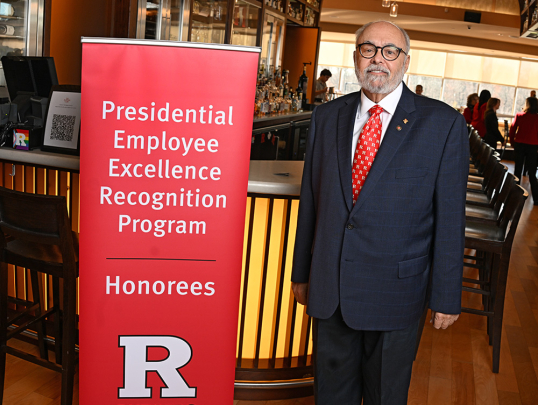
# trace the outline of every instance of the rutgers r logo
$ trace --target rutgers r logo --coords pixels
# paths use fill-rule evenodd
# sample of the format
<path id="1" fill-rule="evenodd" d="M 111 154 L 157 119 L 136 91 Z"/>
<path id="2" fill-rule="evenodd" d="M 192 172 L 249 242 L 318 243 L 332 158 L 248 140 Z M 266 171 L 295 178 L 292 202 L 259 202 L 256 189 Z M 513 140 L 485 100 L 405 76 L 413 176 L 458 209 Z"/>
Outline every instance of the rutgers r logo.
<path id="1" fill-rule="evenodd" d="M 190 387 L 184 379 L 178 370 L 188 364 L 192 357 L 192 348 L 186 341 L 176 336 L 129 335 L 131 336 L 119 336 L 119 347 L 124 347 L 124 386 L 118 390 L 118 398 L 152 398 L 152 388 L 147 387 L 147 376 L 149 372 L 156 372 L 165 385 L 160 391 L 160 398 L 196 398 L 196 387 Z M 149 349 L 155 347 L 164 348 L 169 353 L 165 359 L 156 361 L 148 359 Z"/>

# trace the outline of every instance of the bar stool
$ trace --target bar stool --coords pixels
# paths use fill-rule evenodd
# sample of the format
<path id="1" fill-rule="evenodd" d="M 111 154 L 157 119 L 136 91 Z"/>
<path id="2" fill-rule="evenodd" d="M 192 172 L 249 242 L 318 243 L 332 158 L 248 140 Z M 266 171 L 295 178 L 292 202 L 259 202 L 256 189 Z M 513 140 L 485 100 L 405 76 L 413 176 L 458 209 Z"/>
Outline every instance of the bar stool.
<path id="1" fill-rule="evenodd" d="M 511 177 L 509 193 L 496 221 L 490 221 L 466 219 L 465 240 L 465 248 L 476 251 L 476 255 L 465 255 L 464 267 L 478 268 L 478 278 L 463 278 L 463 284 L 477 285 L 479 287 L 463 286 L 463 291 L 480 294 L 482 297 L 483 309 L 462 307 L 462 312 L 486 316 L 488 320 L 488 331 L 490 343 L 493 347 L 492 354 L 492 371 L 498 374 L 499 368 L 501 341 L 501 335 L 506 285 L 512 245 L 521 213 L 528 194 L 523 188 L 516 184 Z"/>
<path id="2" fill-rule="evenodd" d="M 76 280 L 78 273 L 78 243 L 72 232 L 68 217 L 65 197 L 40 195 L 17 192 L 0 187 L 0 290 L 0 404 L 3 400 L 6 353 L 62 373 L 61 393 L 61 405 L 71 405 L 73 397 L 73 384 L 77 357 L 75 351 L 76 319 Z M 30 274 L 33 296 L 32 301 L 8 298 L 8 264 L 30 269 Z M 40 357 L 8 346 L 8 340 L 26 330 L 29 326 L 37 332 Z M 53 280 L 53 306 L 45 311 L 41 301 L 37 272 L 52 276 Z M 45 341 L 45 321 L 54 313 L 54 326 L 56 362 L 49 361 Z M 24 313 L 8 318 L 8 303 L 13 302 L 26 307 Z M 60 292 L 60 278 L 64 283 Z"/>

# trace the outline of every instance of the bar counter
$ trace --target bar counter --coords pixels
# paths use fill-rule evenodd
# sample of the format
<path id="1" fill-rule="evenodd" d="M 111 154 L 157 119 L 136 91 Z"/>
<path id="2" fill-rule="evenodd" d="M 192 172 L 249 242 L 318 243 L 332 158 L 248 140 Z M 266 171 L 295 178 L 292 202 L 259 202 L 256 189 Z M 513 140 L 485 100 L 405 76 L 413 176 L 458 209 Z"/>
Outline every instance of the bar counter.
<path id="1" fill-rule="evenodd" d="M 289 124 L 293 122 L 297 122 L 306 120 L 310 121 L 312 111 L 300 111 L 302 112 L 284 114 L 261 117 L 254 118 L 253 129 L 257 129 L 276 125 L 285 124 Z"/>
<path id="2" fill-rule="evenodd" d="M 305 312 L 305 307 L 298 305 L 291 294 L 291 268 L 301 180 L 303 161 L 272 161 L 250 161 L 240 300 L 236 362 L 235 399 L 280 399 L 312 395 L 311 338 L 311 321 Z M 0 163 L 2 186 L 24 192 L 66 196 L 73 231 L 79 232 L 79 157 L 40 151 L 23 151 L 0 147 Z M 21 298 L 31 297 L 32 293 L 26 282 L 27 269 L 13 268 L 9 281 L 9 294 Z M 42 279 L 45 301 L 50 300 L 47 291 L 51 288 L 47 279 Z"/>

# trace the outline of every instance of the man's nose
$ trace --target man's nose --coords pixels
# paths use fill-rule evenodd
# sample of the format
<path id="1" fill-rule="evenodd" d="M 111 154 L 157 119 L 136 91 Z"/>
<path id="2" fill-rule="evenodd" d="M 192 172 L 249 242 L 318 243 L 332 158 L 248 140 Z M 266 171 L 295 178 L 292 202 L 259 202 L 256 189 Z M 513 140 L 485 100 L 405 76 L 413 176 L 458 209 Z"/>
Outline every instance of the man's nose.
<path id="1" fill-rule="evenodd" d="M 373 59 L 371 60 L 375 63 L 378 64 L 384 63 L 384 59 L 382 55 L 382 49 L 378 49 Z"/>

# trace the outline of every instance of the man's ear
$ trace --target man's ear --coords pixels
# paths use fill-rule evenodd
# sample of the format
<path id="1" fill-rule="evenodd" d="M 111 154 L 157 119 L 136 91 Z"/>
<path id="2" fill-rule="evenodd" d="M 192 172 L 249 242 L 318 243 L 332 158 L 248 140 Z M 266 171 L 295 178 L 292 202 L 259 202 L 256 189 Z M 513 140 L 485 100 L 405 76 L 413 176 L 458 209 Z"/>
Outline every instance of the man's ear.
<path id="1" fill-rule="evenodd" d="M 405 71 L 406 73 L 409 67 L 410 59 L 410 55 L 407 55 L 406 57 L 406 61 L 404 62 L 405 66 Z"/>

